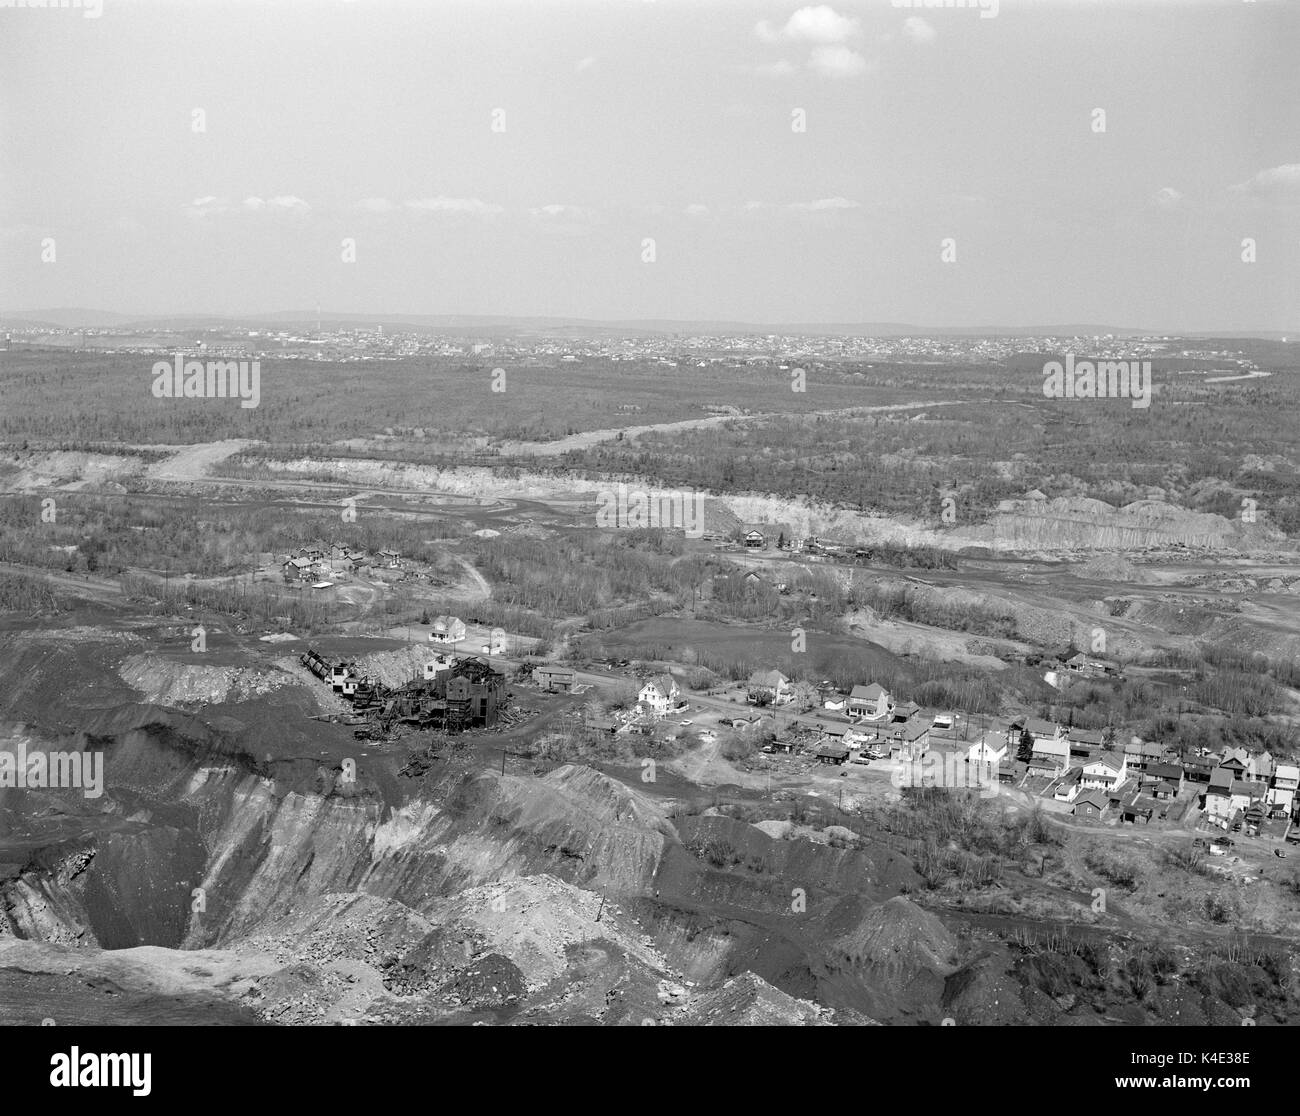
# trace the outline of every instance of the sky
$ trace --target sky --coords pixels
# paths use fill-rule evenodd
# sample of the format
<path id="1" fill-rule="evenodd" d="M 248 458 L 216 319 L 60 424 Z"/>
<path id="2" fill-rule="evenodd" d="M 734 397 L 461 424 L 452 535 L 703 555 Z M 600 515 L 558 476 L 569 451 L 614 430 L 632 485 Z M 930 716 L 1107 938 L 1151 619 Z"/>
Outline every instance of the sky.
<path id="1" fill-rule="evenodd" d="M 989 10 L 882 1 L 823 5 L 726 0 L 424 0 L 184 0 L 72 0 L 78 7 L 25 9 L 0 0 L 0 310 L 83 307 L 137 314 L 250 314 L 315 308 L 337 313 L 452 314 L 805 323 L 894 322 L 942 327 L 1090 323 L 1165 331 L 1300 330 L 1300 0 L 1002 0 Z"/>

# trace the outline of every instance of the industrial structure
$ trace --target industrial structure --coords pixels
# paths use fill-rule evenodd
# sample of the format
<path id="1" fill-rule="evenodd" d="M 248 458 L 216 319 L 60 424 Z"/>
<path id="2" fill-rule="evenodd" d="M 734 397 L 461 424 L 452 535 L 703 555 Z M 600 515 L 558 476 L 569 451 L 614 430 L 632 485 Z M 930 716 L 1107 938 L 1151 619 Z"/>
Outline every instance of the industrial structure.
<path id="1" fill-rule="evenodd" d="M 400 726 L 454 733 L 495 725 L 510 700 L 504 675 L 476 656 L 455 657 L 443 655 L 427 664 L 421 676 L 393 689 L 357 671 L 355 662 L 330 662 L 311 647 L 301 656 L 301 663 L 319 679 L 330 684 L 335 692 L 352 703 L 353 710 L 368 723 L 358 736 L 389 732 Z"/>

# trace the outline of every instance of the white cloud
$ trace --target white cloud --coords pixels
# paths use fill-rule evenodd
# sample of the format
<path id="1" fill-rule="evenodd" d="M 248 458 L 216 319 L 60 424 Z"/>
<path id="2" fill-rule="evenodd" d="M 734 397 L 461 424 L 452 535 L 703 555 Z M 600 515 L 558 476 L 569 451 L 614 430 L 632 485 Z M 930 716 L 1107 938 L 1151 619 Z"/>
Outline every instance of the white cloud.
<path id="1" fill-rule="evenodd" d="M 774 62 L 760 65 L 756 67 L 756 71 L 760 76 L 771 77 L 784 77 L 796 72 L 796 67 L 786 59 L 781 59 Z"/>
<path id="2" fill-rule="evenodd" d="M 702 204 L 697 203 L 693 203 L 686 206 L 683 212 L 688 216 L 693 217 L 699 217 L 706 216 L 709 212 L 708 207 Z"/>
<path id="3" fill-rule="evenodd" d="M 1166 186 L 1157 191 L 1152 200 L 1158 207 L 1165 208 L 1172 208 L 1178 205 L 1185 196 L 1175 189 L 1171 187 Z"/>
<path id="4" fill-rule="evenodd" d="M 403 205 L 409 210 L 418 213 L 481 216 L 489 216 L 505 212 L 502 206 L 472 198 L 459 198 L 440 196 L 406 200 Z"/>
<path id="5" fill-rule="evenodd" d="M 784 26 L 778 29 L 768 21 L 760 21 L 755 28 L 755 32 L 762 41 L 773 43 L 783 40 L 825 44 L 842 43 L 859 31 L 859 20 L 842 16 L 825 4 L 800 8 L 792 14 Z"/>
<path id="6" fill-rule="evenodd" d="M 1300 200 L 1300 162 L 1281 165 L 1261 171 L 1248 180 L 1230 187 L 1231 191 L 1246 194 L 1263 199 L 1287 200 L 1292 198 Z"/>
<path id="7" fill-rule="evenodd" d="M 810 68 L 826 77 L 838 78 L 857 76 L 866 72 L 868 68 L 866 60 L 862 55 L 844 45 L 816 47 L 810 55 L 809 64 Z"/>
<path id="8" fill-rule="evenodd" d="M 596 56 L 587 56 L 576 62 L 575 69 L 578 72 L 583 72 L 593 67 L 596 62 Z"/>
<path id="9" fill-rule="evenodd" d="M 265 199 L 257 196 L 249 196 L 244 199 L 241 205 L 244 210 L 257 213 L 266 212 L 291 212 L 303 214 L 310 212 L 311 207 L 303 200 L 295 196 L 277 196 Z"/>
<path id="10" fill-rule="evenodd" d="M 809 202 L 791 203 L 787 208 L 795 211 L 806 212 L 819 212 L 860 208 L 860 203 L 838 196 L 820 199 Z"/>
<path id="11" fill-rule="evenodd" d="M 200 217 L 223 211 L 228 208 L 227 203 L 217 197 L 209 195 L 197 198 L 187 205 L 183 206 L 182 210 L 189 216 Z"/>
<path id="12" fill-rule="evenodd" d="M 923 18 L 918 16 L 906 18 L 903 25 L 903 35 L 917 44 L 929 44 L 937 38 L 937 30 Z"/>
<path id="13" fill-rule="evenodd" d="M 395 203 L 386 198 L 374 197 L 364 199 L 358 204 L 358 208 L 366 212 L 375 213 L 387 213 L 393 211 L 396 207 Z"/>

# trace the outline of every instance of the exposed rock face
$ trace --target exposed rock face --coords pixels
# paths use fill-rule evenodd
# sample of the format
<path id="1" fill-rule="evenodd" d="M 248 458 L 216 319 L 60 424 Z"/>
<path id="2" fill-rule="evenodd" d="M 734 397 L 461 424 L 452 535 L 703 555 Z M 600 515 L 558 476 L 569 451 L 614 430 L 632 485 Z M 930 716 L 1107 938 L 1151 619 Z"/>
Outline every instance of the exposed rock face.
<path id="1" fill-rule="evenodd" d="M 718 988 L 702 994 L 693 1000 L 682 1014 L 680 1022 L 691 1025 L 723 1026 L 831 1026 L 834 1012 L 810 1001 L 795 998 L 777 989 L 753 973 L 745 973 L 727 981 Z"/>
<path id="2" fill-rule="evenodd" d="M 120 674 L 124 682 L 141 692 L 144 701 L 165 705 L 214 704 L 230 701 L 243 701 L 296 681 L 291 675 L 278 671 L 180 662 L 153 654 L 129 656 L 121 665 Z"/>
<path id="3" fill-rule="evenodd" d="M 1134 550 L 1175 546 L 1242 550 L 1275 546 L 1284 541 L 1281 533 L 1263 523 L 1247 524 L 1211 514 L 1188 511 L 1160 501 L 1137 501 L 1117 509 L 1101 501 L 1078 497 L 1005 502 L 987 524 L 964 532 L 970 541 L 982 543 L 997 551 L 1107 550 Z"/>

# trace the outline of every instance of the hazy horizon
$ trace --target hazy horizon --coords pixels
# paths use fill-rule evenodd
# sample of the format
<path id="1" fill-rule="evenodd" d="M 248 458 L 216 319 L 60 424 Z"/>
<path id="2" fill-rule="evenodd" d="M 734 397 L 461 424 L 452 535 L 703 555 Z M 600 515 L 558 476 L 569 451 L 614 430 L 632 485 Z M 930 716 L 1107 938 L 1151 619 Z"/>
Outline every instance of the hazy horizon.
<path id="1" fill-rule="evenodd" d="M 1002 0 L 993 19 L 971 9 L 898 8 L 888 0 L 827 5 L 789 3 L 413 2 L 236 3 L 105 0 L 97 18 L 74 8 L 0 11 L 0 91 L 7 109 L 0 160 L 0 304 L 12 315 L 50 307 L 97 307 L 137 317 L 246 317 L 317 305 L 332 314 L 800 324 L 899 323 L 937 329 L 1037 329 L 1076 321 L 1157 333 L 1290 333 L 1300 296 L 1300 69 L 1300 5 L 1234 0 L 1122 3 Z"/>

